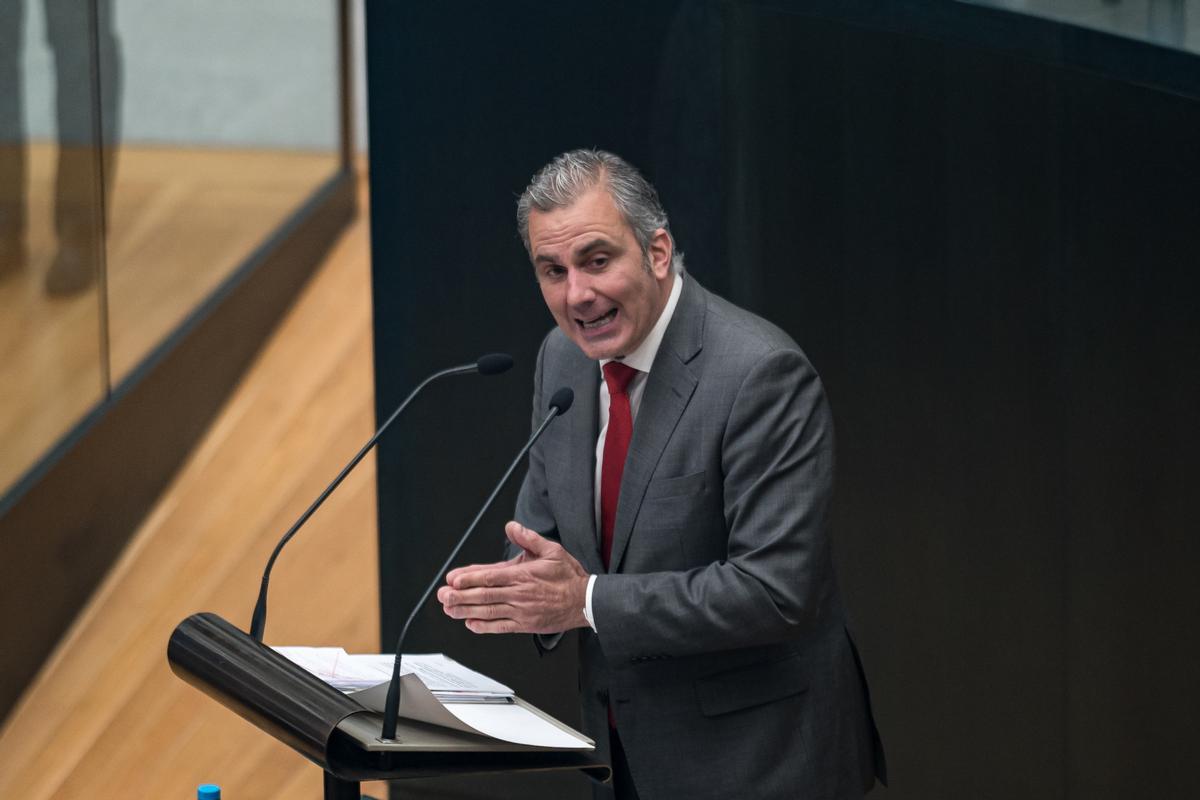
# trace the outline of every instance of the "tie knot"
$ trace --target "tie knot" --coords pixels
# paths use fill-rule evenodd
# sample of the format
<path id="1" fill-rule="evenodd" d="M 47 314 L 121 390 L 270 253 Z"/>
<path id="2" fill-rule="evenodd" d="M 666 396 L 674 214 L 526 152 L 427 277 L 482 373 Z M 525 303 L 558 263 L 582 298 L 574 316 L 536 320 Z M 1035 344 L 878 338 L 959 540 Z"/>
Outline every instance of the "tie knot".
<path id="1" fill-rule="evenodd" d="M 619 361 L 611 361 L 603 366 L 604 376 L 610 395 L 624 395 L 629 384 L 638 373 L 638 370 Z"/>

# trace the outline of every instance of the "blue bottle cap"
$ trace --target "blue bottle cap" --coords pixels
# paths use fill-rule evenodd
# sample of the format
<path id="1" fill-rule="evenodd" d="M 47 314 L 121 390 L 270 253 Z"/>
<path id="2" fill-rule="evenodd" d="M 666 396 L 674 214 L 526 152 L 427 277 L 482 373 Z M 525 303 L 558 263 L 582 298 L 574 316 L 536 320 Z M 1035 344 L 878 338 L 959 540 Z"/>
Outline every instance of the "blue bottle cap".
<path id="1" fill-rule="evenodd" d="M 221 792 L 219 785 L 213 784 L 201 784 L 197 790 L 197 800 L 220 800 Z"/>

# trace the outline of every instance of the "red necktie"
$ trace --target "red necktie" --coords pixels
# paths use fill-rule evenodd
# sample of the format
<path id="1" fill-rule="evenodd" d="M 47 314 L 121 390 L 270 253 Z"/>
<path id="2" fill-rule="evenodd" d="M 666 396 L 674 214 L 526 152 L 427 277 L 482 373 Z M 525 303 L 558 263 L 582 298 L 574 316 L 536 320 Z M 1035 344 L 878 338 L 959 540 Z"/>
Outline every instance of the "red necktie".
<path id="1" fill-rule="evenodd" d="M 613 543 L 613 533 L 622 476 L 632 432 L 632 414 L 627 388 L 639 371 L 621 362 L 611 361 L 602 367 L 610 398 L 608 425 L 603 449 L 601 483 L 600 511 L 602 555 L 605 568 L 609 568 Z"/>

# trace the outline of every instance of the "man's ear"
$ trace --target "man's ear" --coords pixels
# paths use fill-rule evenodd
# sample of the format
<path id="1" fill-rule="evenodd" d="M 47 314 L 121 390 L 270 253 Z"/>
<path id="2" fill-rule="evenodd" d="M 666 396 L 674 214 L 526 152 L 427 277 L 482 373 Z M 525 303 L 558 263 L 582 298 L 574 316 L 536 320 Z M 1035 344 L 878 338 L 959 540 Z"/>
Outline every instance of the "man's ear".
<path id="1" fill-rule="evenodd" d="M 667 277 L 671 270 L 671 264 L 673 252 L 673 244 L 670 236 L 665 228 L 659 228 L 654 232 L 647 249 L 651 270 L 657 280 L 662 281 Z"/>

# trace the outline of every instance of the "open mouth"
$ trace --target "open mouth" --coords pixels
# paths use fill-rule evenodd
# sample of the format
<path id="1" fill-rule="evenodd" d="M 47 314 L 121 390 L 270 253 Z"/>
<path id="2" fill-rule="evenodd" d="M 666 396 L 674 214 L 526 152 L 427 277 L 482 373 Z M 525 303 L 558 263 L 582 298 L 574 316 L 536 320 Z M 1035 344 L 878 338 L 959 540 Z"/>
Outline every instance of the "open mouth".
<path id="1" fill-rule="evenodd" d="M 617 310 L 615 307 L 607 313 L 589 321 L 577 320 L 581 326 L 586 330 L 596 329 L 602 327 L 616 318 Z"/>

